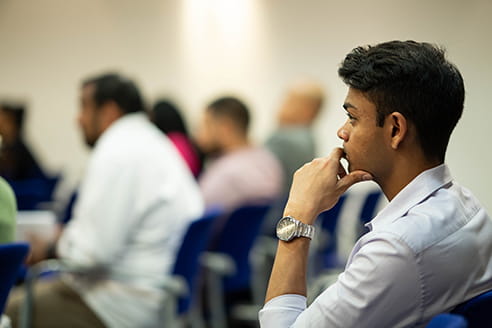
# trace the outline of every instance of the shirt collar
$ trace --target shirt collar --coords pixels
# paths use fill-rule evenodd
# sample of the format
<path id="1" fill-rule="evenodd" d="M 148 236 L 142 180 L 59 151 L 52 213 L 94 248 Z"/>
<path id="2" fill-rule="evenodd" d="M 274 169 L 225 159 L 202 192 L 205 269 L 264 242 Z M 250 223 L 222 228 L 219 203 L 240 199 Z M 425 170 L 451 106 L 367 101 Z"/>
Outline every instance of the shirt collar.
<path id="1" fill-rule="evenodd" d="M 416 177 L 398 193 L 390 203 L 372 220 L 365 225 L 371 230 L 383 226 L 400 218 L 406 214 L 411 208 L 420 203 L 436 191 L 452 181 L 452 178 L 449 169 L 444 163 L 438 166 L 427 170 L 421 173 Z"/>
<path id="2" fill-rule="evenodd" d="M 138 112 L 134 112 L 125 114 L 113 122 L 102 134 L 96 142 L 95 147 L 102 143 L 106 139 L 110 139 L 112 135 L 117 134 L 119 130 L 124 130 L 128 129 L 128 127 L 133 125 L 138 124 L 143 121 L 149 121 L 147 116 L 144 112 L 140 111 Z"/>

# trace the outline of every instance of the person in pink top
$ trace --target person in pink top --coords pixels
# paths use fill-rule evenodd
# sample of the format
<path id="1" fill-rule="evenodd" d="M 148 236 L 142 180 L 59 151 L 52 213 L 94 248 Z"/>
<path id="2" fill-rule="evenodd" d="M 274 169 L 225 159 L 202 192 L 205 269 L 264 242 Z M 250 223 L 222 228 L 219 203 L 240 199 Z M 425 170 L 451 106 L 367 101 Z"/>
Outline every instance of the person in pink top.
<path id="1" fill-rule="evenodd" d="M 195 177 L 199 176 L 202 166 L 202 162 L 197 149 L 190 138 L 183 119 L 176 105 L 170 101 L 164 100 L 159 100 L 153 107 L 151 114 L 151 118 L 154 123 L 160 130 L 164 132 L 174 145 L 189 168 Z"/>
<path id="2" fill-rule="evenodd" d="M 200 176 L 199 183 L 207 207 L 220 207 L 226 211 L 230 211 L 247 204 L 269 202 L 279 197 L 282 186 L 282 167 L 274 155 L 265 148 L 252 145 L 248 138 L 248 129 L 250 120 L 249 111 L 245 104 L 235 97 L 222 97 L 209 104 L 204 113 L 196 139 L 198 145 L 203 152 L 212 158 Z"/>

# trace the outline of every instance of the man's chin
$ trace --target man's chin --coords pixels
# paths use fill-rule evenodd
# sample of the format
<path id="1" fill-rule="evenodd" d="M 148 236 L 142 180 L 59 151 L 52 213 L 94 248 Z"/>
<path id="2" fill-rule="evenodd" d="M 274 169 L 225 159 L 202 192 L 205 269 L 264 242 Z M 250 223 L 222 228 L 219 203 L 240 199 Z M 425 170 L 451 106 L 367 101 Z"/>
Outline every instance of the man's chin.
<path id="1" fill-rule="evenodd" d="M 361 170 L 361 168 L 348 162 L 347 170 L 349 173 L 354 171 Z"/>
<path id="2" fill-rule="evenodd" d="M 92 149 L 94 147 L 97 140 L 94 140 L 86 138 L 85 141 L 87 147 L 88 145 L 88 148 Z"/>

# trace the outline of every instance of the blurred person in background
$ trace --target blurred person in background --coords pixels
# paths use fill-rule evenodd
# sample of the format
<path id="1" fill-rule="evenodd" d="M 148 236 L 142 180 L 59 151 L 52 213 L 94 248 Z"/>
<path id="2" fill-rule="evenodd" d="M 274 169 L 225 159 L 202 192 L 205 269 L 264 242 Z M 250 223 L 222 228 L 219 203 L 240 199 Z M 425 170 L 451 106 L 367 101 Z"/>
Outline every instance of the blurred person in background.
<path id="1" fill-rule="evenodd" d="M 59 180 L 58 176 L 47 175 L 30 149 L 25 142 L 24 133 L 24 126 L 26 111 L 24 105 L 16 105 L 12 103 L 4 103 L 0 105 L 0 134 L 1 138 L 0 159 L 0 175 L 7 180 L 14 191 L 17 202 L 17 206 L 19 210 L 36 210 L 42 208 L 47 209 L 53 199 L 53 194 Z"/>
<path id="2" fill-rule="evenodd" d="M 312 127 L 313 123 L 317 117 L 323 105 L 324 99 L 324 92 L 320 83 L 314 80 L 308 79 L 299 79 L 290 85 L 281 104 L 277 116 L 277 120 L 278 124 L 277 128 L 265 142 L 265 146 L 277 157 L 283 168 L 284 175 L 283 194 L 287 195 L 292 182 L 292 177 L 296 170 L 306 163 L 311 161 L 316 155 L 316 145 L 313 134 Z"/>
<path id="3" fill-rule="evenodd" d="M 230 211 L 247 204 L 263 202 L 269 202 L 277 198 L 280 194 L 282 183 L 282 169 L 278 161 L 273 154 L 264 148 L 252 145 L 248 138 L 248 131 L 250 120 L 249 110 L 243 102 L 233 97 L 223 97 L 213 101 L 206 107 L 196 139 L 198 146 L 210 158 L 210 162 L 205 168 L 199 180 L 199 184 L 207 207 L 217 206 L 226 211 Z"/>
<path id="4" fill-rule="evenodd" d="M 24 122 L 26 110 L 24 106 L 7 103 L 0 103 L 0 134 L 1 138 L 0 159 L 0 175 L 9 181 L 14 181 L 30 179 L 45 179 L 46 175 L 32 152 L 26 144 L 24 138 Z"/>
<path id="5" fill-rule="evenodd" d="M 181 240 L 190 221 L 199 217 L 203 210 L 203 202 L 195 180 L 167 138 L 151 123 L 146 114 L 140 92 L 132 81 L 118 74 L 108 74 L 86 79 L 81 86 L 81 105 L 78 121 L 86 143 L 92 150 L 86 173 L 81 185 L 72 218 L 52 245 L 42 244 L 32 245 L 35 261 L 55 255 L 83 269 L 84 274 L 63 274 L 60 279 L 40 281 L 36 284 L 34 292 L 34 312 L 32 320 L 34 327 L 158 327 L 163 303 L 166 297 L 165 291 L 158 286 L 163 276 L 171 269 Z M 16 326 L 23 293 L 17 290 L 11 298 L 6 312 Z"/>
<path id="6" fill-rule="evenodd" d="M 311 161 L 316 155 L 316 144 L 312 126 L 319 114 L 324 102 L 324 92 L 322 86 L 318 81 L 308 78 L 301 78 L 292 82 L 288 87 L 277 113 L 277 128 L 269 137 L 265 143 L 265 147 L 271 151 L 277 158 L 281 164 L 283 169 L 283 183 L 281 195 L 278 201 L 274 203 L 265 220 L 263 227 L 263 233 L 267 235 L 274 235 L 274 231 L 279 217 L 282 213 L 295 171 L 305 164 Z M 274 252 L 272 248 L 272 265 Z"/>
<path id="7" fill-rule="evenodd" d="M 4 179 L 0 177 L 0 244 L 13 242 L 15 238 L 16 222 L 17 209 L 15 196 L 12 189 L 8 183 Z"/>
<path id="8" fill-rule="evenodd" d="M 152 122 L 163 132 L 164 132 L 174 145 L 181 155 L 195 177 L 198 177 L 202 167 L 202 162 L 196 147 L 190 137 L 183 118 L 177 106 L 173 102 L 166 100 L 159 100 L 154 105 L 150 114 Z"/>

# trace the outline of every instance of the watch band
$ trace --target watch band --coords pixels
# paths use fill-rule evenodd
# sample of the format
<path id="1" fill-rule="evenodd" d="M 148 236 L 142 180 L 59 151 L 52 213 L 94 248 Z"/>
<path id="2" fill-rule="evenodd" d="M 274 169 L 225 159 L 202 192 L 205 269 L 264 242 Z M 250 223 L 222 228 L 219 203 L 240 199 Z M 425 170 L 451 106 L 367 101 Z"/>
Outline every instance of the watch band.
<path id="1" fill-rule="evenodd" d="M 296 237 L 305 237 L 311 239 L 313 239 L 315 230 L 314 226 L 306 224 L 294 218 L 292 218 L 298 222 L 296 222 L 298 228 L 296 232 Z"/>
<path id="2" fill-rule="evenodd" d="M 313 225 L 309 225 L 301 222 L 302 221 L 296 220 L 298 223 L 298 230 L 296 236 L 297 237 L 304 237 L 308 238 L 312 240 L 314 236 L 315 229 Z"/>
<path id="3" fill-rule="evenodd" d="M 277 225 L 277 236 L 280 240 L 289 242 L 295 238 L 302 237 L 313 239 L 314 234 L 315 230 L 314 226 L 306 224 L 298 220 L 291 216 L 286 216 L 281 218 Z"/>

